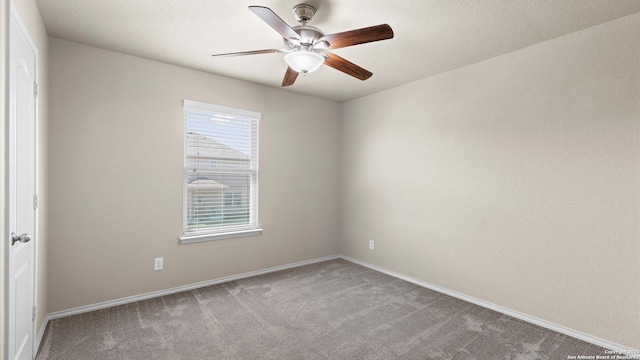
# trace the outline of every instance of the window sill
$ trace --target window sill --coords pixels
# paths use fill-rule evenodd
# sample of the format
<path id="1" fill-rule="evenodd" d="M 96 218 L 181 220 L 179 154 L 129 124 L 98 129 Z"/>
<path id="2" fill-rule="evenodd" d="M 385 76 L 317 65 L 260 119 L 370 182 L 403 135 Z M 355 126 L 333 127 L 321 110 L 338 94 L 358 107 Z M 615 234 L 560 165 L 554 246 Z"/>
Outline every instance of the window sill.
<path id="1" fill-rule="evenodd" d="M 186 235 L 180 237 L 180 241 L 182 244 L 186 244 L 218 240 L 241 237 L 256 236 L 262 233 L 263 229 L 259 228 L 255 229 L 245 230 L 229 232 L 212 234 Z"/>

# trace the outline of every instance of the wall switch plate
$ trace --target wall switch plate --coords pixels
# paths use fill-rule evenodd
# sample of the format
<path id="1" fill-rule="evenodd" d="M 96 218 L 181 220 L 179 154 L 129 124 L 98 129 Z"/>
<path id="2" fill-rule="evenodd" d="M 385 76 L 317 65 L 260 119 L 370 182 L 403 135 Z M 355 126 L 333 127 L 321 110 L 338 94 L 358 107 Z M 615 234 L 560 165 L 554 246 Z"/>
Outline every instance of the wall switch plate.
<path id="1" fill-rule="evenodd" d="M 374 242 L 375 241 L 371 240 L 369 242 L 369 248 L 370 250 L 374 250 Z"/>
<path id="2" fill-rule="evenodd" d="M 155 258 L 154 265 L 154 270 L 162 270 L 163 268 L 163 258 Z"/>

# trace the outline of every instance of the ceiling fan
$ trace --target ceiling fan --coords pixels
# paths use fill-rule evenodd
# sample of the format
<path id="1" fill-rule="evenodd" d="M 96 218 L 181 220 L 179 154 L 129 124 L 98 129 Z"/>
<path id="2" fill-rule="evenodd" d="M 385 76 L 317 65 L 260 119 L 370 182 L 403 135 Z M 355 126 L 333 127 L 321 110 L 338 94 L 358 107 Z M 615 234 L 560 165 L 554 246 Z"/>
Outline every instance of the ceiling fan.
<path id="1" fill-rule="evenodd" d="M 316 70 L 323 64 L 345 73 L 361 80 L 365 80 L 372 76 L 371 72 L 339 56 L 327 51 L 329 49 L 335 49 L 393 38 L 393 31 L 389 25 L 385 24 L 368 27 L 349 31 L 326 35 L 319 29 L 307 24 L 315 14 L 316 8 L 306 4 L 298 4 L 293 9 L 294 17 L 302 24 L 292 28 L 270 9 L 262 6 L 249 6 L 250 10 L 258 16 L 281 35 L 287 48 L 283 49 L 270 49 L 211 55 L 215 57 L 224 57 L 276 53 L 286 53 L 285 60 L 288 65 L 282 84 L 283 87 L 293 85 L 298 75 L 310 73 Z"/>

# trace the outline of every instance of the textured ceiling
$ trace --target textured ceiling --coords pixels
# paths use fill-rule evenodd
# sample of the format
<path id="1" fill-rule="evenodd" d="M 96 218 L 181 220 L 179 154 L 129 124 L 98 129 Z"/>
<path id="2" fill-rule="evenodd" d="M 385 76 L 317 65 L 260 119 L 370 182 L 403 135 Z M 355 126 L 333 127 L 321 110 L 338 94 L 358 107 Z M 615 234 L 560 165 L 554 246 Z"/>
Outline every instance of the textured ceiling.
<path id="1" fill-rule="evenodd" d="M 640 11 L 640 0 L 342 0 L 226 0 L 93 0 L 36 0 L 50 36 L 177 65 L 276 87 L 280 86 L 286 67 L 282 54 L 269 54 L 230 58 L 210 58 L 211 54 L 283 47 L 282 37 L 248 9 L 249 5 L 268 6 L 292 26 L 298 25 L 291 12 L 294 5 L 302 1 L 317 8 L 316 15 L 309 24 L 320 28 L 327 34 L 386 23 L 394 29 L 394 39 L 334 50 L 339 55 L 373 72 L 374 76 L 363 82 L 325 66 L 316 72 L 300 78 L 287 90 L 339 101 L 352 99 L 474 63 Z"/>

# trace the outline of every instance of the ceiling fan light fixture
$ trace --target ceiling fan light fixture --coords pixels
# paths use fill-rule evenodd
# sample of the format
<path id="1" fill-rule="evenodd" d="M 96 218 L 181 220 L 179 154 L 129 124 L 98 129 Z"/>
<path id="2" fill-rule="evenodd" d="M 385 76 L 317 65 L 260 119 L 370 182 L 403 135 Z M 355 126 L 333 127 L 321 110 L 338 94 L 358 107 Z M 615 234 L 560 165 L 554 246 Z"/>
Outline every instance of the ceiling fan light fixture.
<path id="1" fill-rule="evenodd" d="M 323 64 L 325 60 L 324 56 L 321 55 L 312 51 L 301 50 L 299 51 L 292 52 L 285 55 L 285 60 L 288 65 L 294 70 L 299 73 L 304 73 L 302 74 L 310 73 L 315 71 Z"/>

